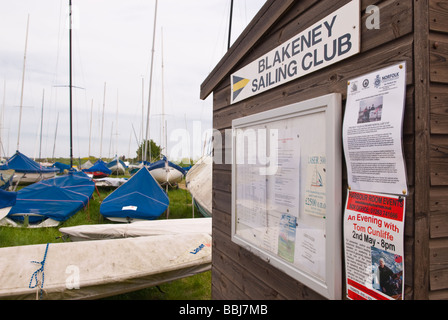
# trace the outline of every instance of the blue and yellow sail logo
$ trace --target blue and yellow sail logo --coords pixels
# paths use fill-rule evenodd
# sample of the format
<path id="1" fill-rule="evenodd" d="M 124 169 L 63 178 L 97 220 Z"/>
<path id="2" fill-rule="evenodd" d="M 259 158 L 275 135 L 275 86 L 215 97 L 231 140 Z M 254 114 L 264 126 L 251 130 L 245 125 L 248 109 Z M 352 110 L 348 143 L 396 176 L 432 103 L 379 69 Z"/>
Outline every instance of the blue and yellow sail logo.
<path id="1" fill-rule="evenodd" d="M 233 85 L 232 89 L 233 95 L 233 100 L 237 99 L 236 98 L 241 92 L 244 88 L 249 82 L 251 80 L 243 78 L 237 76 L 233 76 Z"/>

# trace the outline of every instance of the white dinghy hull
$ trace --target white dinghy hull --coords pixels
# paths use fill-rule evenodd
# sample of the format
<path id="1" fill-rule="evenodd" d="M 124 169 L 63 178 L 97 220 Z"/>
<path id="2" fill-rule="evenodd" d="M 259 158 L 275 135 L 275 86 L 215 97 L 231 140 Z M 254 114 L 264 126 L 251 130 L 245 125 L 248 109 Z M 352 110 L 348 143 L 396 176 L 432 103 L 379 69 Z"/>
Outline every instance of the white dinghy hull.
<path id="1" fill-rule="evenodd" d="M 65 227 L 58 229 L 62 234 L 69 237 L 73 241 L 100 240 L 107 239 L 126 238 L 146 236 L 172 235 L 181 233 L 185 234 L 192 233 L 206 233 L 211 235 L 212 231 L 212 218 L 187 218 L 185 219 L 166 219 L 146 221 L 140 221 L 124 224 L 108 224 L 82 225 L 70 227 Z"/>
<path id="2" fill-rule="evenodd" d="M 211 238 L 210 234 L 181 234 L 94 241 L 71 242 L 35 245 L 0 248 L 0 278 L 2 282 L 0 289 L 0 299 L 30 299 L 55 300 L 96 299 L 138 290 L 210 270 L 211 266 Z M 42 266 L 31 261 L 43 262 L 44 281 L 42 294 L 39 288 L 28 288 L 32 282 L 33 273 Z"/>

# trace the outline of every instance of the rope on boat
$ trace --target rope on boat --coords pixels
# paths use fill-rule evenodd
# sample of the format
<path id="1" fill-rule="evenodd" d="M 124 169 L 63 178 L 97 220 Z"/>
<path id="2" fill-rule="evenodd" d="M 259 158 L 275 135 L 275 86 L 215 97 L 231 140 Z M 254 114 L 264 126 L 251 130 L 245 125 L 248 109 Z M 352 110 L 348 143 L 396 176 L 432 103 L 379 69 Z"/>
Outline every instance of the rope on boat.
<path id="1" fill-rule="evenodd" d="M 40 289 L 40 295 L 39 299 L 41 299 L 42 298 L 44 282 L 44 268 L 47 254 L 49 245 L 49 243 L 47 243 L 45 251 L 43 260 L 41 262 L 37 261 L 31 261 L 31 263 L 41 264 L 41 267 L 36 270 L 32 275 L 30 280 L 29 287 L 31 289 L 36 288 Z M 42 282 L 40 282 L 38 277 L 40 273 L 42 276 Z M 36 282 L 33 286 L 32 284 L 33 280 Z M 37 293 L 39 290 L 36 293 L 36 299 L 38 299 Z"/>

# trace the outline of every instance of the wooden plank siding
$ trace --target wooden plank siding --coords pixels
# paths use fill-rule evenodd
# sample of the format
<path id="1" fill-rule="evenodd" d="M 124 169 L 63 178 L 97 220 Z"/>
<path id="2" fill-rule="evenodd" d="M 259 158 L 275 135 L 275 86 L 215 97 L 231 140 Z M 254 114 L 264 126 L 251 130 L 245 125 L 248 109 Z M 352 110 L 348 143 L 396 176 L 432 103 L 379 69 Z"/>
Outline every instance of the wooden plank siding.
<path id="1" fill-rule="evenodd" d="M 430 144 L 429 148 L 429 176 L 430 180 L 429 211 L 429 284 L 428 299 L 448 299 L 448 293 L 448 1 L 429 0 L 429 37 L 428 41 L 429 51 L 429 124 L 430 128 L 429 137 Z"/>
<path id="2" fill-rule="evenodd" d="M 428 15 L 429 4 L 429 0 L 414 0 L 414 14 L 413 18 L 415 27 L 414 34 L 414 84 L 415 88 L 414 97 L 415 101 L 414 108 L 414 157 L 415 161 L 414 178 L 414 253 L 413 264 L 414 270 L 413 299 L 428 299 L 429 245 L 429 170 L 429 132 L 429 77 L 428 73 L 429 65 L 428 43 L 429 25 L 429 13 Z"/>
<path id="3" fill-rule="evenodd" d="M 220 131 L 222 139 L 214 145 L 216 158 L 227 153 L 224 131 L 231 128 L 234 119 L 335 92 L 341 93 L 345 107 L 347 80 L 402 61 L 407 62 L 405 112 L 403 128 L 403 142 L 409 190 L 406 209 L 405 230 L 405 299 L 448 298 L 448 71 L 448 1 L 434 0 L 392 0 L 376 1 L 361 0 L 361 52 L 352 57 L 230 106 L 230 74 L 274 48 L 350 1 L 349 0 L 293 1 L 269 0 L 201 86 L 201 98 L 205 98 L 213 91 L 213 128 Z M 223 156 L 213 164 L 213 245 L 212 268 L 212 299 L 324 299 L 321 296 L 231 241 L 231 164 L 225 162 Z M 380 30 L 367 30 L 365 22 L 368 16 L 365 12 L 366 6 L 376 4 L 380 9 Z M 347 173 L 343 162 L 343 204 L 345 204 Z M 345 282 L 342 294 L 345 298 Z"/>

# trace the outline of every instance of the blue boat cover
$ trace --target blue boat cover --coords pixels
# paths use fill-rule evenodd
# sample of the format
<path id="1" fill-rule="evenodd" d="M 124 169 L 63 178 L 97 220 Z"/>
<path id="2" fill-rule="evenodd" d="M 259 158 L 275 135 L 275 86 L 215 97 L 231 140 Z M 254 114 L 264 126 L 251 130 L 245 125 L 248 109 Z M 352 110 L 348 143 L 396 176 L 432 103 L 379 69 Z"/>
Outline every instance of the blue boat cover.
<path id="1" fill-rule="evenodd" d="M 152 170 L 158 168 L 163 168 L 165 167 L 165 163 L 167 162 L 169 166 L 176 169 L 182 173 L 184 175 L 186 174 L 186 170 L 185 170 L 181 167 L 167 160 L 168 159 L 164 156 L 163 155 L 163 159 L 157 161 L 151 164 L 148 169 L 151 171 Z"/>
<path id="2" fill-rule="evenodd" d="M 169 199 L 167 195 L 151 175 L 146 167 L 143 167 L 125 183 L 118 188 L 107 197 L 103 201 L 100 207 L 100 213 L 106 217 L 153 220 L 159 217 L 167 208 L 169 204 Z"/>
<path id="3" fill-rule="evenodd" d="M 60 169 L 59 170 L 59 172 L 63 172 L 65 170 L 70 170 L 71 166 L 60 162 L 55 162 L 52 166 L 52 167 Z"/>
<path id="4" fill-rule="evenodd" d="M 93 166 L 87 169 L 83 169 L 84 172 L 100 172 L 111 175 L 112 172 L 107 166 L 105 162 L 102 160 L 100 159 L 96 161 Z"/>
<path id="5" fill-rule="evenodd" d="M 16 172 L 35 173 L 46 173 L 57 172 L 60 170 L 57 168 L 45 167 L 34 161 L 18 151 L 9 159 L 5 165 L 0 166 L 0 170 L 14 169 Z"/>
<path id="6" fill-rule="evenodd" d="M 0 208 L 3 208 L 12 206 L 16 203 L 16 199 L 17 193 L 15 192 L 11 192 L 0 189 Z"/>
<path id="7" fill-rule="evenodd" d="M 95 188 L 94 182 L 83 172 L 71 170 L 68 174 L 45 180 L 27 186 L 17 192 L 16 202 L 8 214 L 8 218 L 18 221 L 23 221 L 25 216 L 29 214 L 37 214 L 41 216 L 29 216 L 29 223 L 40 222 L 46 218 L 50 218 L 57 221 L 65 221 L 87 204 Z M 15 216 L 13 214 L 21 214 Z"/>
<path id="8" fill-rule="evenodd" d="M 116 158 L 115 159 L 111 161 L 108 164 L 107 162 L 107 167 L 110 168 L 113 166 L 115 166 L 117 163 L 117 161 L 122 165 L 125 170 L 127 168 L 126 164 L 121 160 Z"/>

